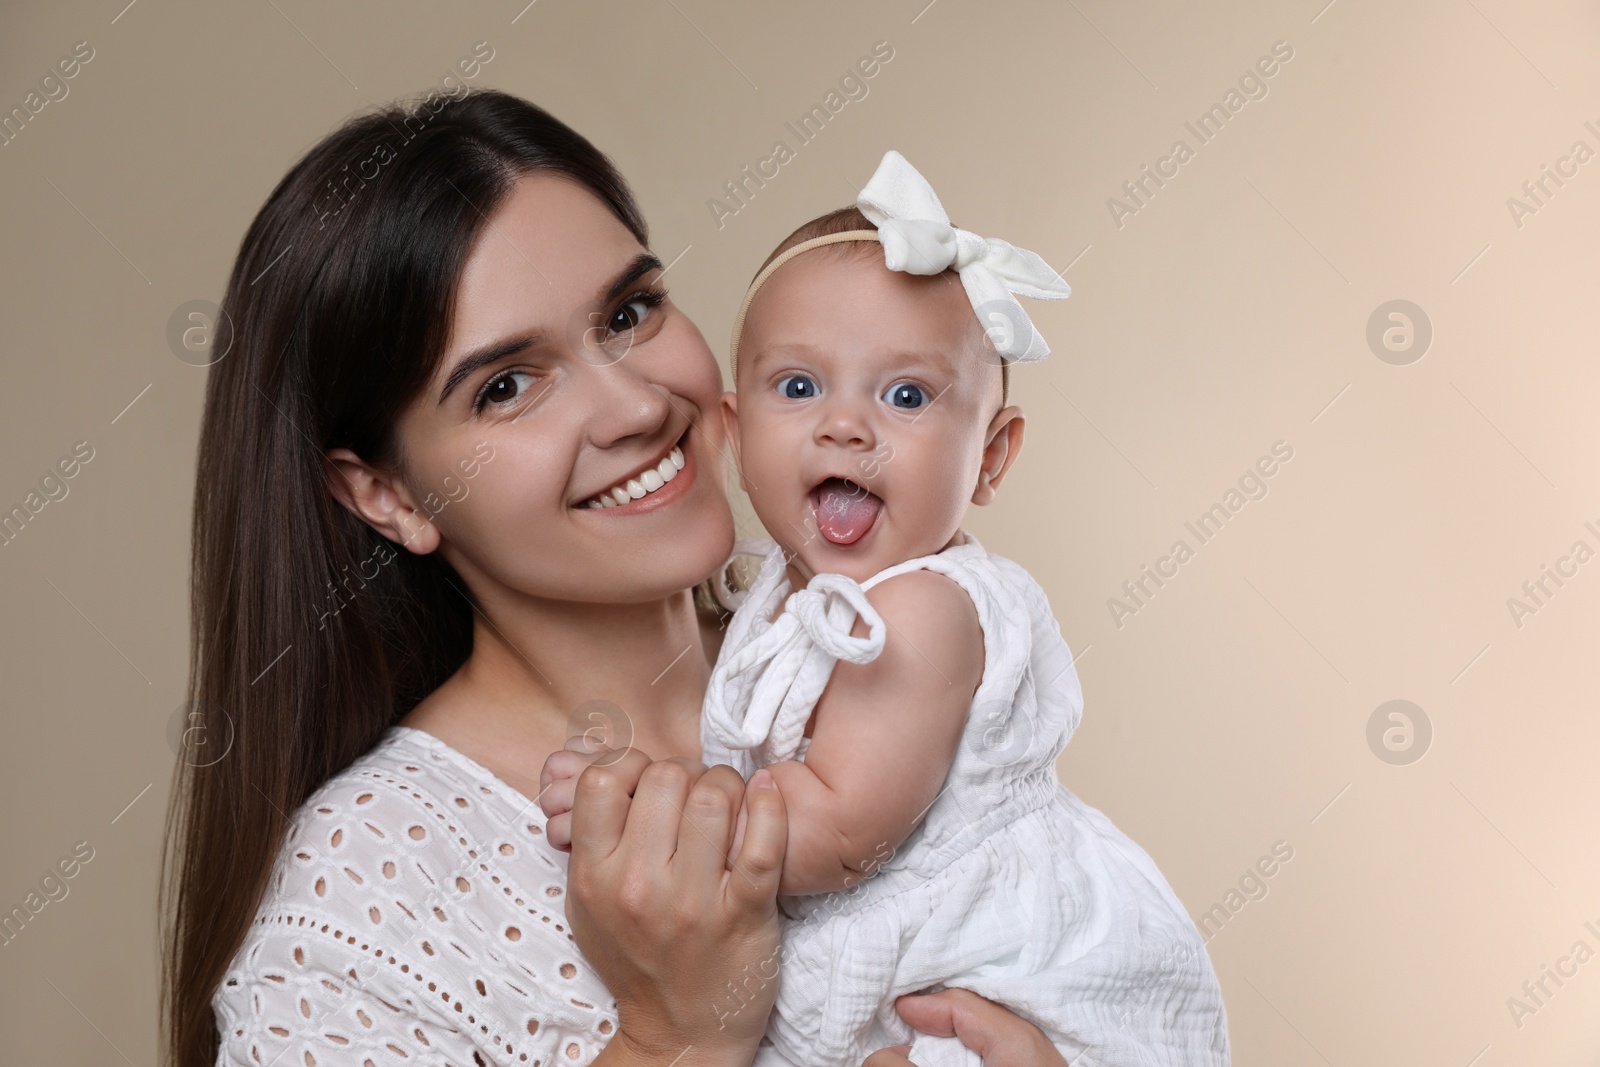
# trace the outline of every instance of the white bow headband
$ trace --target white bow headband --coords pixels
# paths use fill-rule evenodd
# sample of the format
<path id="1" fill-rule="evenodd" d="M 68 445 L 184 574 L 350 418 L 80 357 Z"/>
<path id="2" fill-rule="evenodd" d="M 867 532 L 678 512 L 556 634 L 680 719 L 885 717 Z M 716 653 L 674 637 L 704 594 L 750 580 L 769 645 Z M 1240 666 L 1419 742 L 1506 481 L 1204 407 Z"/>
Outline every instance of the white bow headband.
<path id="1" fill-rule="evenodd" d="M 770 262 L 754 279 L 743 301 L 733 329 L 732 366 L 736 377 L 738 344 L 750 303 L 760 287 L 779 266 L 810 248 L 844 241 L 875 240 L 882 244 L 887 268 L 917 275 L 936 275 L 951 267 L 958 272 L 971 305 L 999 355 L 1010 362 L 1033 362 L 1049 356 L 1049 348 L 1013 294 L 1039 299 L 1063 299 L 1070 295 L 1070 286 L 1035 253 L 952 226 L 942 204 L 925 178 L 898 152 L 890 149 L 857 199 L 857 207 L 878 230 L 853 230 L 809 239 L 790 248 Z"/>

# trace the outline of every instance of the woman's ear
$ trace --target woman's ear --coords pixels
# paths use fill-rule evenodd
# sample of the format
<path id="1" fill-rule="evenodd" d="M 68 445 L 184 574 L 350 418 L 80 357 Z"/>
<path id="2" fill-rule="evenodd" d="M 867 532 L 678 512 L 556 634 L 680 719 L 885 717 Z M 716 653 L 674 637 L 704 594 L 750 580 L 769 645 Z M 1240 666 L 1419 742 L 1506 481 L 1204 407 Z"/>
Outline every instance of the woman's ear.
<path id="1" fill-rule="evenodd" d="M 1020 452 L 1024 434 L 1024 417 L 1018 406 L 1007 406 L 995 415 L 988 428 L 979 477 L 971 499 L 974 504 L 982 506 L 992 502 L 1005 475 Z"/>
<path id="2" fill-rule="evenodd" d="M 440 533 L 425 511 L 416 507 L 406 486 L 393 474 L 374 467 L 346 448 L 334 448 L 325 453 L 325 466 L 330 491 L 343 506 L 386 538 L 402 545 L 418 556 L 436 551 L 440 542 Z"/>
<path id="3" fill-rule="evenodd" d="M 749 486 L 743 474 L 738 426 L 737 395 L 735 391 L 727 391 L 722 395 L 720 409 L 726 439 L 729 445 L 739 479 L 741 488 L 748 492 Z"/>

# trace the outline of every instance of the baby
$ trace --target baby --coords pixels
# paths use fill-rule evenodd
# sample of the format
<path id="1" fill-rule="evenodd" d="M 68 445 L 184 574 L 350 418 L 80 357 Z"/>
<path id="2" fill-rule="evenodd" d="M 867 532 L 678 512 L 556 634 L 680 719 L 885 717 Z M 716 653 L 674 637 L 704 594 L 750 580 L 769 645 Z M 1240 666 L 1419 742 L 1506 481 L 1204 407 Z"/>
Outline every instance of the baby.
<path id="1" fill-rule="evenodd" d="M 1102 814 L 1059 785 L 1054 763 L 1081 715 L 1080 683 L 1043 591 L 1020 566 L 988 552 L 961 528 L 967 504 L 990 503 L 1023 444 L 1023 414 L 1007 402 L 1009 362 L 1041 359 L 1049 351 L 1012 294 L 1064 298 L 1069 288 L 1037 255 L 952 227 L 932 189 L 900 154 L 889 152 L 853 207 L 807 223 L 781 244 L 752 283 L 734 330 L 734 392 L 725 395 L 723 412 L 744 489 L 773 539 L 748 590 L 719 590 L 736 609 L 709 686 L 702 723 L 703 762 L 771 772 L 785 799 L 791 826 L 779 893 L 785 920 L 777 1001 L 758 1063 L 856 1067 L 876 1048 L 912 1041 L 910 1059 L 923 1067 L 976 1067 L 978 1060 L 955 1039 L 914 1035 L 892 1009 L 896 996 L 933 987 L 965 987 L 1038 1024 L 1072 1065 L 1226 1065 L 1229 1045 L 1220 990 L 1198 934 L 1153 861 Z"/>

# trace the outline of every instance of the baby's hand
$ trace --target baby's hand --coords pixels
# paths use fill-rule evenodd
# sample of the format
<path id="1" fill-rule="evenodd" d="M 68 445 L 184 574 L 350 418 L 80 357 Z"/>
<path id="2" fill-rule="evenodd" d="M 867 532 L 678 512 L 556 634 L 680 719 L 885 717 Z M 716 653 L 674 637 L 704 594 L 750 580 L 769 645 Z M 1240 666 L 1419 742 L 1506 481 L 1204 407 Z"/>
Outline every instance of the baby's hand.
<path id="1" fill-rule="evenodd" d="M 546 836 L 551 845 L 564 852 L 570 852 L 572 841 L 572 813 L 577 782 L 584 769 L 596 763 L 613 762 L 623 754 L 580 735 L 576 735 L 568 739 L 565 747 L 548 758 L 540 774 L 539 805 L 547 817 Z"/>

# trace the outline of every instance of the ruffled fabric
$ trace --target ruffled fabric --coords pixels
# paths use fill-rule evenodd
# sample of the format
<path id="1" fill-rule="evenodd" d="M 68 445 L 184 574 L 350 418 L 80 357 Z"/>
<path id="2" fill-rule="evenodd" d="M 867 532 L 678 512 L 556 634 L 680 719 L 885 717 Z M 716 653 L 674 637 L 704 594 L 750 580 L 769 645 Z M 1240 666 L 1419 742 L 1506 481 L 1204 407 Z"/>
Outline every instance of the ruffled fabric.
<path id="1" fill-rule="evenodd" d="M 1018 565 L 988 553 L 970 536 L 964 544 L 887 569 L 852 590 L 820 576 L 801 592 L 815 595 L 808 622 L 772 616 L 779 604 L 806 603 L 789 592 L 780 550 L 771 547 L 728 632 L 710 687 L 702 735 L 705 763 L 728 762 L 748 775 L 779 751 L 791 751 L 837 659 L 827 643 L 849 633 L 866 591 L 899 573 L 926 568 L 956 580 L 973 600 L 984 634 L 985 670 L 945 786 L 916 829 L 871 877 L 841 892 L 780 899 L 785 917 L 781 987 L 758 1066 L 857 1067 L 876 1048 L 912 1041 L 912 1061 L 924 1067 L 978 1067 L 977 1059 L 956 1041 L 915 1036 L 892 1009 L 899 995 L 941 985 L 966 988 L 1000 1002 L 1041 1027 L 1073 1065 L 1226 1065 L 1230 1051 L 1220 990 L 1199 934 L 1151 858 L 1105 816 L 1058 784 L 1055 761 L 1081 718 L 1082 688 L 1043 591 Z M 739 701 L 759 697 L 759 707 L 741 709 Z"/>
<path id="2" fill-rule="evenodd" d="M 774 621 L 770 618 L 781 596 L 785 559 L 775 544 L 766 552 L 762 567 L 731 627 L 724 645 L 738 643 L 738 650 L 719 662 L 717 683 L 707 691 L 702 721 L 728 749 L 752 750 L 762 766 L 795 758 L 800 749 L 804 727 L 836 661 L 866 663 L 876 658 L 884 646 L 884 624 L 860 585 L 842 575 L 824 574 L 783 600 L 783 612 Z M 870 628 L 866 637 L 852 636 L 851 630 L 858 615 Z"/>

